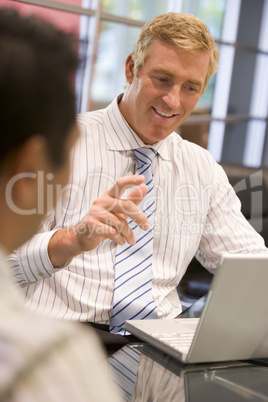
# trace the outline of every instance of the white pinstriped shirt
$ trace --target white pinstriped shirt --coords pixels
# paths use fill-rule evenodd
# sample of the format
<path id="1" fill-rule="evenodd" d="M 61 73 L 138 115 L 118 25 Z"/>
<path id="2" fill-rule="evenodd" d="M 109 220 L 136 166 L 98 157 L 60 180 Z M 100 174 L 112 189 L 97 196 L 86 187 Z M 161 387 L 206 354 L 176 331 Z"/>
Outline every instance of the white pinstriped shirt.
<path id="1" fill-rule="evenodd" d="M 140 357 L 138 370 L 135 385 L 131 399 L 131 402 L 138 401 L 170 401 L 185 402 L 186 400 L 185 393 L 185 387 L 183 373 L 181 377 L 177 374 L 166 368 L 163 365 L 141 353 Z"/>
<path id="2" fill-rule="evenodd" d="M 51 265 L 47 253 L 47 245 L 54 229 L 77 224 L 86 214 L 92 202 L 115 183 L 116 178 L 135 173 L 136 165 L 133 149 L 142 147 L 144 144 L 128 125 L 121 114 L 116 99 L 105 109 L 77 116 L 81 134 L 72 156 L 72 170 L 70 184 L 64 191 L 63 198 L 54 212 L 49 213 L 38 235 L 17 251 L 16 258 L 13 262 L 13 277 L 23 286 L 22 290 L 27 306 L 34 310 L 54 317 L 74 320 L 91 321 L 109 324 L 113 300 L 114 268 L 116 244 L 108 240 L 103 241 L 94 251 L 84 253 L 74 259 L 68 267 L 56 272 Z M 221 255 L 225 253 L 248 253 L 267 252 L 263 240 L 248 223 L 240 212 L 240 203 L 229 183 L 223 170 L 206 150 L 181 138 L 178 134 L 172 133 L 169 137 L 153 146 L 158 153 L 153 163 L 153 169 L 156 191 L 156 207 L 153 252 L 153 267 L 152 292 L 159 317 L 173 317 L 181 312 L 181 305 L 176 289 L 192 258 L 196 255 L 203 265 L 213 273 L 217 268 Z"/>
<path id="3" fill-rule="evenodd" d="M 145 352 L 134 347 L 128 344 L 108 358 L 108 364 L 117 386 L 121 393 L 121 396 L 124 401 L 138 402 L 149 401 L 168 401 L 185 402 L 184 382 L 184 378 L 179 376 L 178 372 L 172 373 L 172 360 L 174 365 L 175 360 L 165 355 L 165 365 L 170 368 L 165 367 L 153 358 L 147 356 Z M 178 371 L 180 366 L 177 364 Z"/>

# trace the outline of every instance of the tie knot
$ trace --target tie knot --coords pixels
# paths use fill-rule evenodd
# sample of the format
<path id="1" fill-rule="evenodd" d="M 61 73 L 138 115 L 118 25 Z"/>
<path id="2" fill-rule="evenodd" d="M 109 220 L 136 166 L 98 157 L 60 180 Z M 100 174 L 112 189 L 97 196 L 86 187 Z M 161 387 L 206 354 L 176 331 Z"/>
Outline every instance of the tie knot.
<path id="1" fill-rule="evenodd" d="M 157 153 L 158 152 L 151 148 L 141 148 L 137 149 L 134 149 L 134 153 L 138 163 L 138 166 L 145 165 L 151 165 Z"/>

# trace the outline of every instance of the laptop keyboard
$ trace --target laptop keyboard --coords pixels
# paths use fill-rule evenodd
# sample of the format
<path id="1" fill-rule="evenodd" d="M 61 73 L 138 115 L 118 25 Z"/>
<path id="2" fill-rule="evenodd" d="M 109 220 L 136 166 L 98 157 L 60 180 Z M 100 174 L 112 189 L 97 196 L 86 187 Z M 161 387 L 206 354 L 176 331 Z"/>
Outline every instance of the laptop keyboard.
<path id="1" fill-rule="evenodd" d="M 187 353 L 189 349 L 193 340 L 194 335 L 196 334 L 193 333 L 153 333 L 150 335 L 165 343 L 171 347 L 183 353 Z"/>

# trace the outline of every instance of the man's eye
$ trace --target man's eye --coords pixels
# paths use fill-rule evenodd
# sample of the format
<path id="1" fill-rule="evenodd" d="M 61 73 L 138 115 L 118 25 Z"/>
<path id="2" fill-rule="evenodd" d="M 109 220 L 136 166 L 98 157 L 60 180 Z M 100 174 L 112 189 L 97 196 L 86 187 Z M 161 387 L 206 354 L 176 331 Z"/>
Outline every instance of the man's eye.
<path id="1" fill-rule="evenodd" d="M 186 85 L 188 86 L 184 86 L 185 90 L 187 90 L 187 91 L 192 93 L 197 92 L 197 88 L 192 86 Z"/>
<path id="2" fill-rule="evenodd" d="M 160 81 L 162 83 L 168 83 L 168 79 L 161 77 L 156 77 L 158 81 Z"/>

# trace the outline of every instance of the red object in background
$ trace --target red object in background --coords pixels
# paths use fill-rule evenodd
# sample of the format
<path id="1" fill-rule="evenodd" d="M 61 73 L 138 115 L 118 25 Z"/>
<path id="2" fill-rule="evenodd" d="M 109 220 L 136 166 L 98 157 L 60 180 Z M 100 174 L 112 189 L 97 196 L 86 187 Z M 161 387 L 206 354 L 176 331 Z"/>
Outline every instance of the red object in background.
<path id="1" fill-rule="evenodd" d="M 0 0 L 0 7 L 8 7 L 16 9 L 20 14 L 25 15 L 34 15 L 47 21 L 51 23 L 58 28 L 66 32 L 72 32 L 79 40 L 80 34 L 80 15 L 69 12 L 59 11 L 60 10 L 46 8 L 42 6 L 31 5 L 10 0 Z M 57 0 L 57 2 L 81 6 L 82 0 Z M 73 83 L 75 89 L 75 85 L 76 77 L 73 76 Z"/>
<path id="2" fill-rule="evenodd" d="M 80 15 L 56 10 L 34 5 L 26 4 L 10 0 L 0 0 L 0 7 L 9 7 L 14 8 L 22 14 L 33 14 L 43 19 L 48 21 L 64 31 L 71 32 L 75 34 L 79 39 L 80 29 Z M 57 0 L 57 2 L 81 6 L 82 0 Z"/>

